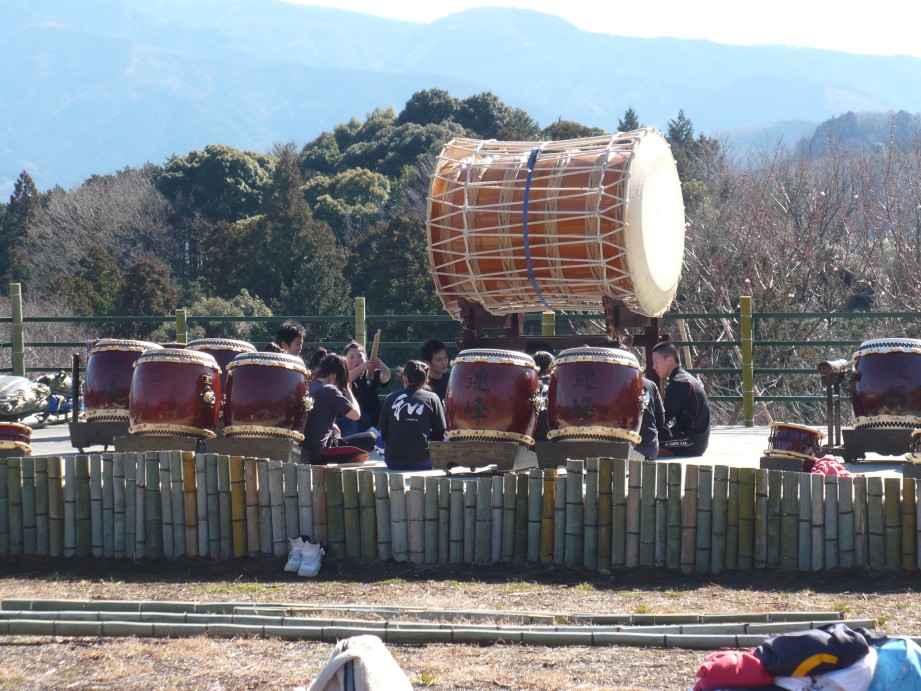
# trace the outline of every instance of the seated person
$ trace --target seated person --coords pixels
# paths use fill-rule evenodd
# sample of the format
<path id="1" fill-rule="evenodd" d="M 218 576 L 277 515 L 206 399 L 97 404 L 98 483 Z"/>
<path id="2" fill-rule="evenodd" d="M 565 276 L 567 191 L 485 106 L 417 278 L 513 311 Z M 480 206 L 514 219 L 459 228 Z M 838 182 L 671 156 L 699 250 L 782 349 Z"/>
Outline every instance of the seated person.
<path id="1" fill-rule="evenodd" d="M 659 445 L 658 428 L 665 426 L 665 420 L 663 402 L 655 382 L 643 376 L 643 410 L 640 431 L 641 441 L 635 445 L 635 450 L 650 461 L 657 459 L 659 452 Z"/>
<path id="2" fill-rule="evenodd" d="M 384 402 L 379 422 L 379 429 L 386 444 L 385 461 L 388 468 L 399 470 L 431 470 L 428 441 L 442 441 L 446 427 L 445 412 L 440 399 L 427 386 L 428 366 L 423 362 L 411 360 L 404 366 L 402 378 L 404 388 L 389 395 Z"/>
<path id="3" fill-rule="evenodd" d="M 348 364 L 352 391 L 362 411 L 361 417 L 358 421 L 336 420 L 344 435 L 367 431 L 378 422 L 381 408 L 377 390 L 389 386 L 391 378 L 391 372 L 385 363 L 378 358 L 371 360 L 366 359 L 365 350 L 359 343 L 353 341 L 346 346 L 343 352 Z"/>
<path id="4" fill-rule="evenodd" d="M 274 339 L 274 343 L 280 347 L 282 352 L 296 356 L 300 356 L 306 334 L 306 329 L 299 323 L 290 320 L 283 323 L 276 332 Z"/>
<path id="5" fill-rule="evenodd" d="M 331 354 L 322 359 L 316 370 L 308 390 L 314 404 L 307 417 L 302 445 L 302 455 L 312 464 L 343 462 L 372 450 L 377 436 L 372 432 L 364 432 L 353 435 L 342 437 L 334 423 L 337 417 L 345 417 L 351 420 L 358 420 L 361 416 L 361 411 L 349 385 L 348 369 L 346 360 L 342 355 Z"/>
<path id="6" fill-rule="evenodd" d="M 710 426 L 710 413 L 708 400 L 700 382 L 681 367 L 680 358 L 677 348 L 670 342 L 662 342 L 653 347 L 653 369 L 665 386 L 664 405 L 664 425 L 658 427 L 659 443 L 659 456 L 701 456 L 708 446 Z"/>
<path id="7" fill-rule="evenodd" d="M 430 389 L 436 394 L 443 403 L 445 402 L 449 377 L 449 360 L 445 344 L 440 339 L 430 339 L 423 344 L 420 351 L 422 360 L 429 366 L 428 380 Z"/>

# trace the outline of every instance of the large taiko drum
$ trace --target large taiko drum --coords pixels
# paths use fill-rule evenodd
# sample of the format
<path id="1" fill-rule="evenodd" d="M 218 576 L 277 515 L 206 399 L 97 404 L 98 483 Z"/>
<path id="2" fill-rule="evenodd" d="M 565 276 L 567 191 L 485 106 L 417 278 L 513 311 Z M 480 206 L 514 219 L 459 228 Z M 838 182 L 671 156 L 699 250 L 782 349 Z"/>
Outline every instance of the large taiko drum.
<path id="1" fill-rule="evenodd" d="M 484 349 L 462 350 L 452 364 L 446 394 L 446 414 L 448 426 L 446 436 L 449 440 L 514 441 L 527 446 L 534 446 L 533 434 L 540 405 L 538 369 L 532 357 L 516 351 Z"/>
<path id="2" fill-rule="evenodd" d="M 11 422 L 0 422 L 0 449 L 6 450 L 17 449 L 32 454 L 31 439 L 32 428 L 23 424 Z"/>
<path id="3" fill-rule="evenodd" d="M 817 461 L 821 450 L 822 442 L 827 433 L 811 427 L 791 423 L 775 422 L 770 425 L 769 446 L 763 453 L 769 457 L 781 457 Z"/>
<path id="4" fill-rule="evenodd" d="M 914 428 L 921 427 L 921 340 L 905 338 L 883 338 L 864 341 L 853 355 L 854 364 L 851 380 L 851 398 L 855 417 L 853 426 L 857 429 Z"/>
<path id="5" fill-rule="evenodd" d="M 254 352 L 238 354 L 228 366 L 223 408 L 224 437 L 251 437 L 255 438 L 278 437 L 290 438 L 300 442 L 304 439 L 303 432 L 309 410 L 312 406 L 312 400 L 308 393 L 308 372 L 301 358 L 283 353 Z"/>
<path id="6" fill-rule="evenodd" d="M 241 340 L 214 338 L 206 339 L 196 339 L 188 342 L 187 349 L 210 354 L 214 357 L 221 369 L 221 378 L 222 390 L 226 389 L 227 367 L 239 353 L 249 353 L 256 352 L 255 346 L 250 343 Z"/>
<path id="7" fill-rule="evenodd" d="M 439 295 L 447 311 L 456 319 L 460 318 L 459 298 L 479 303 L 491 314 L 553 310 L 598 310 L 605 294 L 639 314 L 656 317 L 666 312 L 678 288 L 684 253 L 685 221 L 681 188 L 674 159 L 663 135 L 652 128 L 614 135 L 552 142 L 507 142 L 455 139 L 447 144 L 438 158 L 428 197 L 427 226 L 430 269 Z"/>
<path id="8" fill-rule="evenodd" d="M 143 352 L 135 361 L 129 400 L 129 433 L 133 435 L 158 436 L 188 436 L 200 438 L 215 438 L 219 420 L 221 395 L 220 368 L 213 356 L 202 352 L 174 349 L 159 349 Z"/>
<path id="9" fill-rule="evenodd" d="M 129 418 L 129 397 L 134 363 L 144 351 L 160 349 L 160 345 L 150 342 L 134 340 L 100 339 L 92 345 L 87 360 L 83 389 L 85 417 L 88 422 L 127 422 Z"/>
<path id="10" fill-rule="evenodd" d="M 553 362 L 547 398 L 549 428 L 548 440 L 626 440 L 638 443 L 640 439 L 639 431 L 643 409 L 643 379 L 638 359 L 631 353 L 624 350 L 599 347 L 583 347 L 563 350 Z"/>

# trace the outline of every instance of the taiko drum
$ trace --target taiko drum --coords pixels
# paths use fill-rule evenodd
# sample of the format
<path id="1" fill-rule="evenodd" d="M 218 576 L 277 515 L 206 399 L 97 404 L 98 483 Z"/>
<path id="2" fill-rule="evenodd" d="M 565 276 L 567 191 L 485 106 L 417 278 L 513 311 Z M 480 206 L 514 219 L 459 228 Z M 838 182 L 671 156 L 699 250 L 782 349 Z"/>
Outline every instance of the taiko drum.
<path id="1" fill-rule="evenodd" d="M 448 427 L 446 436 L 449 440 L 514 441 L 532 447 L 537 411 L 540 406 L 538 369 L 532 357 L 523 353 L 512 351 L 484 349 L 462 350 L 453 363 L 449 377 L 445 402 Z"/>
<path id="2" fill-rule="evenodd" d="M 188 436 L 200 438 L 215 438 L 219 420 L 221 395 L 220 368 L 213 356 L 201 352 L 173 349 L 160 349 L 145 352 L 135 361 L 129 400 L 129 433 L 133 435 L 160 436 Z"/>
<path id="3" fill-rule="evenodd" d="M 228 366 L 223 409 L 224 437 L 284 437 L 293 439 L 299 442 L 303 441 L 303 431 L 312 400 L 308 394 L 308 371 L 300 358 L 284 353 L 253 352 L 238 354 Z"/>
<path id="4" fill-rule="evenodd" d="M 817 460 L 821 450 L 822 442 L 826 435 L 823 431 L 806 426 L 781 422 L 775 422 L 770 425 L 769 444 L 768 448 L 763 452 L 765 456 L 795 458 L 793 459 Z"/>
<path id="5" fill-rule="evenodd" d="M 23 424 L 11 422 L 0 422 L 0 449 L 19 449 L 28 453 L 32 453 L 31 438 L 32 428 Z"/>
<path id="6" fill-rule="evenodd" d="M 863 342 L 853 356 L 854 363 L 850 389 L 855 418 L 854 427 L 858 429 L 911 428 L 921 427 L 921 340 L 902 338 L 882 338 Z"/>
<path id="7" fill-rule="evenodd" d="M 662 134 L 652 128 L 606 136 L 551 142 L 504 142 L 457 138 L 448 143 L 439 156 L 430 187 L 427 209 L 428 247 L 432 277 L 445 308 L 455 319 L 460 319 L 459 299 L 476 302 L 492 314 L 554 310 L 598 310 L 605 294 L 639 315 L 661 316 L 673 301 L 680 277 L 684 252 L 685 220 L 680 182 L 670 147 Z"/>
<path id="8" fill-rule="evenodd" d="M 555 359 L 551 371 L 547 401 L 549 427 L 548 440 L 627 440 L 636 443 L 640 441 L 639 431 L 643 408 L 643 380 L 638 359 L 628 351 L 599 347 L 583 347 L 565 350 Z"/>
<path id="9" fill-rule="evenodd" d="M 129 418 L 129 399 L 134 363 L 143 352 L 150 350 L 158 350 L 162 347 L 155 343 L 135 340 L 101 339 L 93 343 L 87 359 L 83 389 L 85 415 L 87 422 L 113 421 L 127 422 Z"/>
<path id="10" fill-rule="evenodd" d="M 239 353 L 249 353 L 256 352 L 255 346 L 245 341 L 230 339 L 211 338 L 207 339 L 196 339 L 188 342 L 187 349 L 210 354 L 214 357 L 221 369 L 221 378 L 222 390 L 226 390 L 227 372 L 227 367 Z"/>

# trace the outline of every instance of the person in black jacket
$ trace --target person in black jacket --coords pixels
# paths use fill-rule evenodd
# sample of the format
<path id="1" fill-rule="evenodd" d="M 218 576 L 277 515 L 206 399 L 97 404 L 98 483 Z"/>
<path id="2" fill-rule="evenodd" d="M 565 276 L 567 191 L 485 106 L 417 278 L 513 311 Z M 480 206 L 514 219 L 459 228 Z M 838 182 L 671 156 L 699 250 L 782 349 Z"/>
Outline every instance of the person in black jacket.
<path id="1" fill-rule="evenodd" d="M 378 426 L 382 437 L 386 443 L 385 461 L 388 468 L 398 470 L 430 470 L 431 466 L 428 441 L 442 441 L 446 428 L 445 410 L 439 397 L 427 387 L 428 365 L 422 361 L 409 360 L 403 368 L 403 389 L 390 394 L 384 401 Z"/>
<path id="2" fill-rule="evenodd" d="M 680 357 L 677 348 L 669 342 L 662 342 L 653 348 L 652 367 L 666 388 L 663 399 L 665 424 L 659 428 L 659 456 L 702 456 L 708 445 L 710 426 L 710 413 L 708 399 L 700 382 L 681 367 Z"/>

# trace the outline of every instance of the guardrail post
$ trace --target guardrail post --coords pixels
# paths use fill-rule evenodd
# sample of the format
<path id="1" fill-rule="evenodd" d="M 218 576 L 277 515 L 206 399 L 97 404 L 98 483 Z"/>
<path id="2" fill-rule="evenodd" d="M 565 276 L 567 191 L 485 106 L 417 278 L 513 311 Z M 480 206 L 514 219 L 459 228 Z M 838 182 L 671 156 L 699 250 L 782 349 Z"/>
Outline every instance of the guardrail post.
<path id="1" fill-rule="evenodd" d="M 183 308 L 176 311 L 176 341 L 179 343 L 187 343 L 187 310 Z"/>
<path id="2" fill-rule="evenodd" d="M 749 427 L 754 427 L 754 402 L 753 359 L 753 344 L 754 328 L 752 314 L 752 296 L 740 296 L 740 320 L 742 367 L 742 388 L 744 419 L 744 426 Z"/>
<path id="3" fill-rule="evenodd" d="M 555 312 L 551 311 L 543 311 L 541 319 L 541 332 L 542 336 L 555 336 Z"/>
<path id="4" fill-rule="evenodd" d="M 366 348 L 366 309 L 365 298 L 362 296 L 355 296 L 355 315 L 354 338 L 356 342 L 360 344 L 362 348 Z"/>
<path id="5" fill-rule="evenodd" d="M 12 362 L 13 376 L 26 376 L 23 322 L 23 311 L 21 287 L 21 283 L 10 283 L 11 322 Z"/>

